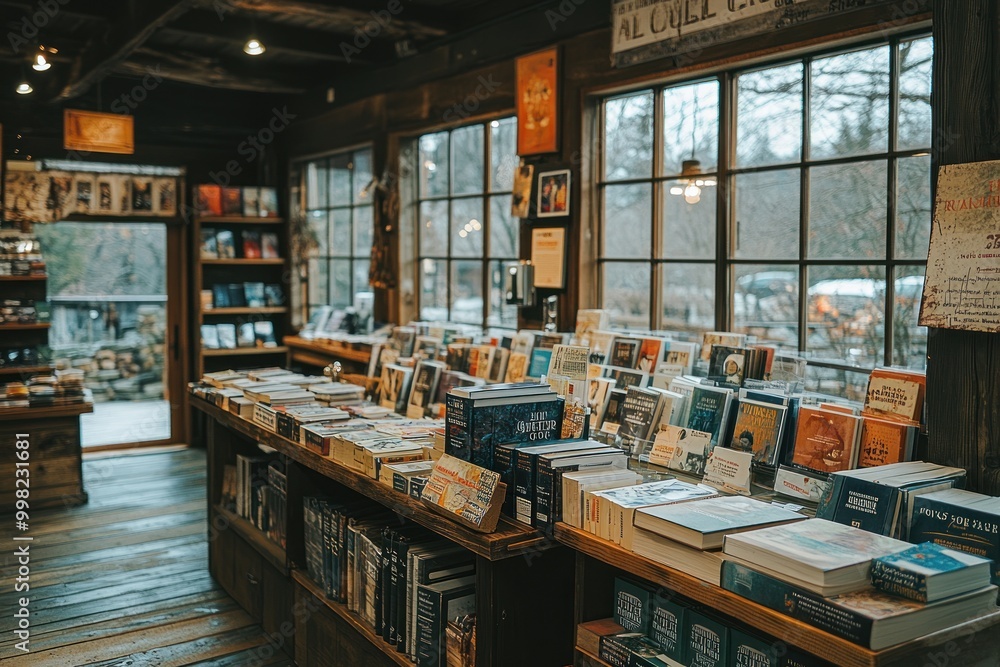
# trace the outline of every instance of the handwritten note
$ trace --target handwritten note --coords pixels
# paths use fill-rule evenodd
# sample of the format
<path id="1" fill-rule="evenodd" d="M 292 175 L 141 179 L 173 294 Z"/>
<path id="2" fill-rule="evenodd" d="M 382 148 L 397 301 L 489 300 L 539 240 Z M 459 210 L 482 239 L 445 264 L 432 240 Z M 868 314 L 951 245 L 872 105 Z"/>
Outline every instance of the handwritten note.
<path id="1" fill-rule="evenodd" d="M 940 167 L 927 268 L 919 319 L 922 326 L 1000 333 L 1000 160 Z"/>

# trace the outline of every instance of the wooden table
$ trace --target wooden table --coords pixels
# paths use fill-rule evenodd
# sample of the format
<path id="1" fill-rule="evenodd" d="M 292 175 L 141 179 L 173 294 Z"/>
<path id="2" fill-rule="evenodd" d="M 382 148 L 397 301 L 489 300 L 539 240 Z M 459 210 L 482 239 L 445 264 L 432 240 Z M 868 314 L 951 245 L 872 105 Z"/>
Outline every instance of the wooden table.
<path id="1" fill-rule="evenodd" d="M 0 408 L 0 479 L 4 480 L 0 487 L 0 514 L 9 514 L 15 512 L 16 491 L 14 483 L 17 458 L 16 441 L 26 434 L 29 444 L 29 509 L 36 509 L 58 506 L 73 506 L 85 503 L 89 500 L 83 484 L 80 415 L 94 411 L 91 402 L 64 406 L 31 408 Z"/>

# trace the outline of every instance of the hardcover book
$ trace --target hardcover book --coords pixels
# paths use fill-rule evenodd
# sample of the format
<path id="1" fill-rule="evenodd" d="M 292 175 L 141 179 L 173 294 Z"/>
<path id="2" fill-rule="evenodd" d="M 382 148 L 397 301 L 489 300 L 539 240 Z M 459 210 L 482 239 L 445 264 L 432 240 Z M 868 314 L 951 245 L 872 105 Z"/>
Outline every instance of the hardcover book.
<path id="1" fill-rule="evenodd" d="M 223 259 L 232 259 L 236 257 L 235 244 L 233 232 L 225 229 L 217 230 L 216 239 L 218 258 Z"/>
<path id="2" fill-rule="evenodd" d="M 693 389 L 691 397 L 686 426 L 687 428 L 712 434 L 712 447 L 716 446 L 719 442 L 727 420 L 732 393 L 727 389 L 704 386 L 698 386 Z"/>
<path id="3" fill-rule="evenodd" d="M 261 246 L 261 241 L 260 232 L 253 230 L 242 230 L 241 234 L 242 242 L 242 257 L 248 259 L 260 259 L 262 255 Z"/>
<path id="4" fill-rule="evenodd" d="M 221 203 L 222 208 L 221 215 L 226 216 L 242 216 L 242 196 L 240 187 L 221 187 Z"/>
<path id="5" fill-rule="evenodd" d="M 871 372 L 866 393 L 864 408 L 865 413 L 892 419 L 899 419 L 915 423 L 921 423 L 926 382 L 926 375 L 920 372 L 905 369 L 885 368 L 877 368 Z"/>
<path id="6" fill-rule="evenodd" d="M 280 258 L 280 247 L 278 234 L 273 232 L 263 232 L 261 235 L 261 257 L 265 259 L 275 259 Z"/>
<path id="7" fill-rule="evenodd" d="M 653 438 L 651 434 L 659 420 L 659 412 L 661 405 L 659 392 L 652 389 L 645 389 L 633 386 L 627 389 L 625 398 L 621 411 L 620 425 L 617 435 L 616 445 L 636 458 L 640 452 L 650 447 L 644 447 Z"/>
<path id="8" fill-rule="evenodd" d="M 613 615 L 614 621 L 620 625 L 628 632 L 648 633 L 650 625 L 653 594 L 650 590 L 628 579 L 616 577 L 614 581 L 614 598 Z"/>
<path id="9" fill-rule="evenodd" d="M 792 458 L 792 463 L 819 472 L 828 473 L 846 470 L 854 467 L 857 455 L 857 443 L 860 432 L 860 417 L 810 406 L 802 406 L 799 411 Z"/>
<path id="10" fill-rule="evenodd" d="M 261 186 L 258 191 L 258 212 L 261 217 L 277 217 L 279 212 L 278 209 L 278 196 L 277 189 L 273 187 L 267 187 Z"/>
<path id="11" fill-rule="evenodd" d="M 806 516 L 755 499 L 736 496 L 724 496 L 682 503 L 642 508 L 635 513 L 634 527 L 644 529 L 699 549 L 716 549 L 722 546 L 724 541 L 737 535 L 757 534 L 761 528 L 801 522 Z"/>
<path id="12" fill-rule="evenodd" d="M 657 595 L 653 601 L 650 624 L 648 635 L 659 648 L 661 652 L 669 658 L 680 663 L 684 663 L 684 630 L 687 610 L 685 606 L 672 601 L 666 597 Z"/>
<path id="13" fill-rule="evenodd" d="M 202 343 L 202 347 L 206 349 L 219 349 L 220 343 L 218 332 L 216 325 L 207 325 L 201 325 L 200 330 Z"/>
<path id="14" fill-rule="evenodd" d="M 636 338 L 622 337 L 616 337 L 612 345 L 611 350 L 610 358 L 606 361 L 607 365 L 629 369 L 636 369 L 639 357 L 639 352 L 641 345 L 641 340 Z"/>
<path id="15" fill-rule="evenodd" d="M 778 463 L 787 407 L 743 399 L 737 407 L 736 417 L 731 448 L 752 453 L 756 463 L 774 466 Z"/>
<path id="16" fill-rule="evenodd" d="M 709 615 L 693 610 L 689 610 L 685 618 L 685 631 L 687 663 L 690 667 L 729 667 L 729 630 L 728 626 Z"/>
<path id="17" fill-rule="evenodd" d="M 701 347 L 701 359 L 706 362 L 710 362 L 712 346 L 719 345 L 733 347 L 744 347 L 746 340 L 746 335 L 728 332 L 705 332 L 703 336 Z"/>
<path id="18" fill-rule="evenodd" d="M 527 376 L 530 378 L 540 378 L 547 375 L 551 359 L 553 352 L 553 348 L 536 348 L 532 350 Z M 471 373 L 471 365 L 470 367 L 470 375 Z"/>
<path id="19" fill-rule="evenodd" d="M 243 187 L 242 191 L 243 207 L 243 216 L 248 217 L 259 217 L 259 189 L 256 187 Z"/>
<path id="20" fill-rule="evenodd" d="M 742 385 L 745 372 L 747 352 L 745 348 L 732 347 L 721 345 L 713 345 L 711 349 L 708 374 L 709 379 L 726 385 L 738 387 Z"/>
<path id="21" fill-rule="evenodd" d="M 445 638 L 448 620 L 476 612 L 476 603 L 475 576 L 468 576 L 427 585 L 418 585 L 416 595 L 417 604 L 416 621 L 416 663 L 418 667 L 446 667 L 448 662 Z"/>
<path id="22" fill-rule="evenodd" d="M 932 542 L 925 542 L 901 552 L 875 559 L 872 564 L 871 577 L 873 587 L 886 593 L 926 603 L 977 590 L 990 585 L 992 562 L 988 559 L 949 549 Z"/>
<path id="23" fill-rule="evenodd" d="M 647 387 L 649 376 L 644 372 L 627 368 L 609 367 L 606 372 L 608 377 L 612 378 L 615 382 L 616 389 L 627 389 L 630 387 Z"/>
<path id="24" fill-rule="evenodd" d="M 237 338 L 235 325 L 231 323 L 221 323 L 216 326 L 218 334 L 218 343 L 220 348 L 225 349 L 235 349 L 237 346 Z"/>
<path id="25" fill-rule="evenodd" d="M 265 320 L 263 321 L 257 321 L 253 323 L 256 343 L 258 347 L 276 347 L 277 345 L 274 333 L 274 324 L 270 321 Z"/>
<path id="26" fill-rule="evenodd" d="M 658 365 L 661 358 L 664 341 L 657 338 L 642 338 L 635 366 L 639 370 L 650 375 L 653 374 Z"/>
<path id="27" fill-rule="evenodd" d="M 913 505 L 913 522 L 910 527 L 908 540 L 915 543 L 930 541 L 953 550 L 961 551 L 993 560 L 992 583 L 1000 583 L 1000 541 L 996 538 L 1000 530 L 1000 499 L 959 489 L 947 489 L 914 497 Z"/>
<path id="28" fill-rule="evenodd" d="M 216 235 L 216 230 L 212 228 L 201 228 L 200 232 L 201 236 L 201 241 L 200 254 L 202 259 L 214 259 L 218 258 L 218 251 Z"/>
<path id="29" fill-rule="evenodd" d="M 897 421 L 887 420 L 865 415 L 862 419 L 858 461 L 858 468 L 873 467 L 906 461 L 911 458 L 913 445 L 916 435 L 917 427 Z"/>
<path id="30" fill-rule="evenodd" d="M 413 374 L 413 369 L 396 364 L 384 364 L 379 386 L 379 405 L 399 414 L 405 414 L 411 381 Z"/>
<path id="31" fill-rule="evenodd" d="M 509 357 L 506 371 L 504 381 L 508 383 L 517 383 L 525 381 L 528 375 L 527 370 L 528 362 L 528 358 L 525 354 L 511 351 Z"/>
<path id="32" fill-rule="evenodd" d="M 412 388 L 410 392 L 408 404 L 406 411 L 406 417 L 413 419 L 421 419 L 427 416 L 431 402 L 436 394 L 437 387 L 441 374 L 445 368 L 445 364 L 441 362 L 429 361 L 420 361 L 414 371 Z"/>
<path id="33" fill-rule="evenodd" d="M 222 204 L 222 191 L 220 185 L 210 184 L 201 184 L 196 186 L 195 197 L 195 202 L 198 213 L 201 217 L 216 216 L 221 216 L 223 211 Z"/>
<path id="34" fill-rule="evenodd" d="M 735 628 L 730 628 L 730 641 L 731 663 L 734 667 L 781 667 L 779 652 L 784 653 L 775 642 L 765 640 L 755 635 L 747 633 Z"/>

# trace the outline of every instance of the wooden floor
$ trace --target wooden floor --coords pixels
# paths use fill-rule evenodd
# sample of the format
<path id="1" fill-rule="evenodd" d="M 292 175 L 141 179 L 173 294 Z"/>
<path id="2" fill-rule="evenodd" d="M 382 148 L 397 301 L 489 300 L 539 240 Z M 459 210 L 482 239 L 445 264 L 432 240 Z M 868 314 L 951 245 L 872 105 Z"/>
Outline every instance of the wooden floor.
<path id="1" fill-rule="evenodd" d="M 208 576 L 204 450 L 184 450 L 127 456 L 87 457 L 84 464 L 84 482 L 91 499 L 86 506 L 32 513 L 29 534 L 34 538 L 30 545 L 31 653 L 23 654 L 13 648 L 12 591 L 16 568 L 11 565 L 13 548 L 4 547 L 0 609 L 0 664 L 4 667 L 64 667 L 88 665 L 103 667 L 234 667 L 239 666 L 276 667 L 294 664 L 281 653 L 275 656 L 262 630 Z"/>

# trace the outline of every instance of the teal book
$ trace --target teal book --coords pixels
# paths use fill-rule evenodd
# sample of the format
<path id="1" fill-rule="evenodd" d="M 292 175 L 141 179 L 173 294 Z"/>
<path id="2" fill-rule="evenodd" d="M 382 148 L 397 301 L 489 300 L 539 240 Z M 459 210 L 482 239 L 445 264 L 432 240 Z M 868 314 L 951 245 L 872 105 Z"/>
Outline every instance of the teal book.
<path id="1" fill-rule="evenodd" d="M 717 445 L 725 428 L 731 394 L 730 390 L 704 386 L 698 386 L 693 389 L 689 402 L 690 406 L 686 427 L 690 429 L 712 433 L 712 447 Z"/>
<path id="2" fill-rule="evenodd" d="M 994 584 L 1000 584 L 1000 540 L 996 539 L 1000 531 L 1000 499 L 957 489 L 950 489 L 914 497 L 913 512 L 909 533 L 909 542 L 916 543 L 931 541 L 948 548 L 993 560 L 992 580 Z"/>
<path id="3" fill-rule="evenodd" d="M 545 375 L 547 375 L 553 351 L 552 349 L 542 348 L 536 348 L 532 350 L 528 370 L 527 377 L 534 378 L 540 378 Z"/>
<path id="4" fill-rule="evenodd" d="M 831 486 L 821 499 L 816 514 L 817 518 L 825 519 L 885 536 L 891 536 L 895 516 L 900 500 L 900 490 L 894 487 L 844 475 L 833 474 L 830 479 Z"/>
<path id="5" fill-rule="evenodd" d="M 729 667 L 729 627 L 713 617 L 690 609 L 686 615 L 685 632 L 685 640 L 687 656 L 686 664 L 690 667 Z"/>
<path id="6" fill-rule="evenodd" d="M 767 641 L 755 635 L 733 628 L 730 632 L 731 667 L 780 667 L 778 646 L 775 642 Z"/>
<path id="7" fill-rule="evenodd" d="M 626 630 L 630 632 L 649 633 L 653 593 L 645 587 L 624 578 L 616 577 L 614 587 L 614 604 L 613 619 Z"/>
<path id="8" fill-rule="evenodd" d="M 683 605 L 664 599 L 656 598 L 653 604 L 648 635 L 659 648 L 664 655 L 680 663 L 685 662 L 684 643 L 684 628 L 686 609 Z"/>
<path id="9" fill-rule="evenodd" d="M 886 593 L 926 603 L 989 585 L 991 573 L 991 562 L 987 559 L 946 548 L 932 542 L 925 542 L 902 552 L 874 559 L 871 568 L 871 577 L 873 587 Z"/>

